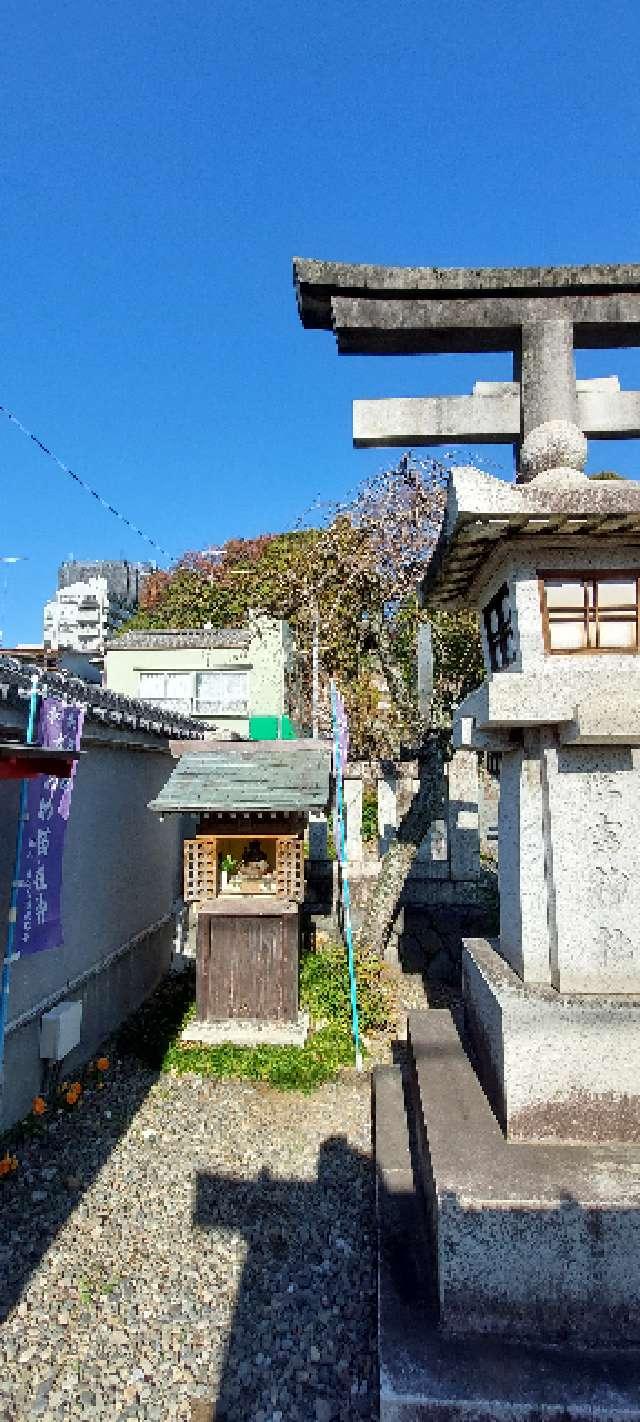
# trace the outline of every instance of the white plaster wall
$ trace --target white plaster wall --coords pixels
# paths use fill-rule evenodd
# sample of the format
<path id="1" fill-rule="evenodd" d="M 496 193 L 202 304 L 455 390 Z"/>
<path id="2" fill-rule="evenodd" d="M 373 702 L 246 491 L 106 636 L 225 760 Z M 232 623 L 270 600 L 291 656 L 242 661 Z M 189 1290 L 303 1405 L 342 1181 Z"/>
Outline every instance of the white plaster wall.
<path id="1" fill-rule="evenodd" d="M 251 714 L 262 715 L 282 716 L 286 710 L 285 701 L 285 661 L 292 655 L 290 633 L 286 623 L 267 618 L 257 617 L 253 623 L 253 633 L 249 654 L 250 663 L 249 686 L 249 702 Z"/>
<path id="2" fill-rule="evenodd" d="M 6 1084 L 0 1121 L 5 1126 L 27 1112 L 40 1087 L 39 1017 L 13 1031 L 12 1024 L 50 994 L 64 1000 L 67 983 L 95 968 L 98 974 L 71 997 L 81 996 L 85 1003 L 82 1043 L 72 1060 L 80 1064 L 152 988 L 169 965 L 173 933 L 172 906 L 182 892 L 182 817 L 168 815 L 163 823 L 147 806 L 171 773 L 172 761 L 164 742 L 148 750 L 130 743 L 113 731 L 113 738 L 89 722 L 83 744 L 88 753 L 79 759 L 64 850 L 62 904 L 64 945 L 17 961 L 12 967 L 6 1058 Z M 14 858 L 18 799 L 15 784 L 0 784 L 0 808 L 5 829 L 0 856 L 0 910 L 5 924 Z M 99 966 L 139 934 L 144 936 L 124 957 L 101 973 Z M 145 939 L 145 933 L 165 917 L 166 927 Z"/>

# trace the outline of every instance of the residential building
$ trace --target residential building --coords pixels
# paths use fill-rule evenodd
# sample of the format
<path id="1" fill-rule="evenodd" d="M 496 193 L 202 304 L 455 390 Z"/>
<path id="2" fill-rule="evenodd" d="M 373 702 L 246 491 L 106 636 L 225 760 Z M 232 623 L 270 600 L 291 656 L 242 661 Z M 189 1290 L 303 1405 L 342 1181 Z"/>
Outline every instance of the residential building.
<path id="1" fill-rule="evenodd" d="M 256 615 L 245 628 L 133 630 L 107 642 L 105 664 L 106 688 L 202 719 L 215 736 L 266 737 L 292 734 L 288 717 L 293 650 L 292 635 L 286 622 Z"/>
<path id="2" fill-rule="evenodd" d="M 44 646 L 48 649 L 70 648 L 83 652 L 103 652 L 106 639 L 137 609 L 142 578 L 152 570 L 150 565 L 111 560 L 95 562 L 70 561 L 62 564 L 58 574 L 58 588 L 54 597 L 44 605 Z"/>

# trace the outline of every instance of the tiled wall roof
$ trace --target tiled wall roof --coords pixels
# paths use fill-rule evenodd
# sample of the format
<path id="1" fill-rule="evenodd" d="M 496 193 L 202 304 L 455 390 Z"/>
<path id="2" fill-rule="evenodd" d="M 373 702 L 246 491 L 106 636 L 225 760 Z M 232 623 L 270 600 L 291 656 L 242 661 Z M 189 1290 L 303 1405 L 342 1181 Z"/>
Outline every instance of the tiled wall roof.
<path id="1" fill-rule="evenodd" d="M 96 685 L 87 683 L 65 672 L 55 672 L 28 665 L 9 657 L 0 655 L 0 705 L 19 707 L 23 713 L 33 674 L 38 676 L 39 686 L 49 694 L 86 705 L 87 720 L 128 730 L 141 730 L 164 738 L 203 739 L 202 723 L 191 717 L 164 710 L 148 702 L 124 696 Z"/>

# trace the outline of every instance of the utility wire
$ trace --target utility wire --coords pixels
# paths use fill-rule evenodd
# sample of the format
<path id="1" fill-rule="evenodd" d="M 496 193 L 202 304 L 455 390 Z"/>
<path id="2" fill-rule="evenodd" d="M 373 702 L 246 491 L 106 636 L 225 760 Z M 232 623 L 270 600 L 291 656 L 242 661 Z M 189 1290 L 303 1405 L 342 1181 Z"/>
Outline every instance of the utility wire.
<path id="1" fill-rule="evenodd" d="M 26 428 L 16 415 L 7 408 L 0 404 L 0 413 L 4 415 L 30 440 L 64 472 L 99 503 L 106 510 L 122 522 L 142 539 L 154 548 L 165 558 L 171 560 L 172 556 L 156 540 L 146 533 L 106 500 L 82 478 L 70 468 L 32 432 Z"/>

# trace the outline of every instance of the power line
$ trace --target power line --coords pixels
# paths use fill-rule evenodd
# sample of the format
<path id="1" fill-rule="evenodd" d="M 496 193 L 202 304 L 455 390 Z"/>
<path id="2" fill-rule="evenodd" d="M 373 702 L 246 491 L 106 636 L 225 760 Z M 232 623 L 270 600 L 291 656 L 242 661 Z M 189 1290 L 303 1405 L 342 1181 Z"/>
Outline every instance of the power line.
<path id="1" fill-rule="evenodd" d="M 146 533 L 106 500 L 82 478 L 70 468 L 32 432 L 26 428 L 16 415 L 7 408 L 0 404 L 0 412 L 12 423 L 65 473 L 76 483 L 89 494 L 106 510 L 123 523 L 138 536 L 157 550 L 165 558 L 171 560 L 172 556 L 156 540 Z"/>

